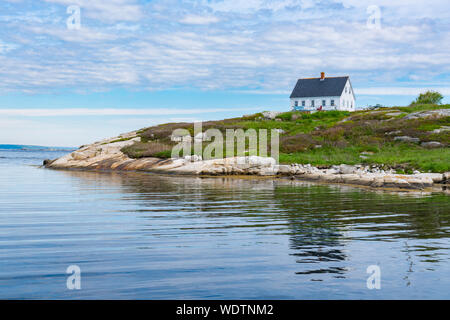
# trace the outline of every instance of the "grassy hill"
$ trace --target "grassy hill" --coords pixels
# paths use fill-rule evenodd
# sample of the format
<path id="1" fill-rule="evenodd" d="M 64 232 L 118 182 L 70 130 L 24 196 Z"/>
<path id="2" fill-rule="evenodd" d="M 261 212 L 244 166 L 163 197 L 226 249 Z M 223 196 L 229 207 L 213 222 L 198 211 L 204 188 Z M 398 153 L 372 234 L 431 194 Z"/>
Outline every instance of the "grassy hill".
<path id="1" fill-rule="evenodd" d="M 408 107 L 395 107 L 353 112 L 327 111 L 308 114 L 297 112 L 288 112 L 280 114 L 274 119 L 265 119 L 262 113 L 236 118 L 204 122 L 203 129 L 216 128 L 225 133 L 225 129 L 271 129 L 278 128 L 284 130 L 280 137 L 280 163 L 308 163 L 318 166 L 328 166 L 338 164 L 375 164 L 397 169 L 396 171 L 409 173 L 415 170 L 430 172 L 443 172 L 450 171 L 450 118 L 447 114 L 433 114 L 433 110 L 450 109 L 450 105 L 416 105 Z M 139 130 L 141 141 L 121 150 L 132 158 L 149 157 L 170 157 L 170 152 L 174 144 L 170 139 L 173 130 L 177 128 L 185 128 L 193 135 L 193 123 L 169 123 Z"/>

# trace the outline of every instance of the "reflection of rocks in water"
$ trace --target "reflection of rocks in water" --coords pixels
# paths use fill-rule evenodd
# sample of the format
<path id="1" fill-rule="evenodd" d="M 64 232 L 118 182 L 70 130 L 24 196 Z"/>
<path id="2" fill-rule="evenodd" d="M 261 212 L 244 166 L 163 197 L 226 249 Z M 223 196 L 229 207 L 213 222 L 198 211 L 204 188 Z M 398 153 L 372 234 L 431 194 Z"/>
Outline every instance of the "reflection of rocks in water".
<path id="1" fill-rule="evenodd" d="M 369 192 L 351 187 L 308 185 L 300 185 L 292 184 L 288 186 L 279 186 L 276 190 L 276 199 L 284 209 L 283 214 L 289 223 L 290 231 L 290 245 L 300 269 L 296 274 L 321 274 L 328 273 L 336 277 L 342 277 L 346 272 L 346 268 L 351 264 L 344 250 L 347 243 L 353 240 L 360 241 L 390 241 L 401 238 L 408 239 L 436 239 L 449 237 L 442 226 L 450 224 L 450 202 L 447 196 L 440 193 L 436 194 L 428 194 L 394 193 L 385 191 Z M 432 262 L 429 256 L 436 250 L 435 246 L 428 244 L 414 250 L 416 258 L 424 262 L 438 263 L 443 257 L 434 255 Z M 400 256 L 403 261 L 409 257 Z"/>
<path id="2" fill-rule="evenodd" d="M 296 262 L 299 263 L 304 271 L 299 271 L 295 274 L 320 274 L 327 273 L 341 276 L 345 274 L 346 268 L 342 266 L 347 257 L 343 250 L 345 246 L 342 240 L 343 236 L 336 227 L 329 223 L 324 219 L 319 219 L 320 222 L 309 216 L 292 219 L 290 223 L 292 230 L 290 238 L 291 243 L 290 248 L 294 251 L 291 255 L 296 257 Z M 324 264 L 330 266 L 327 268 L 323 268 Z"/>
<path id="3" fill-rule="evenodd" d="M 335 267 L 329 267 L 331 268 L 323 269 L 324 268 L 315 270 L 300 272 L 296 272 L 295 274 L 303 275 L 314 274 L 324 274 L 328 273 L 333 274 L 344 274 L 346 270 L 345 268 Z M 346 277 L 340 276 L 338 277 L 340 278 L 344 278 Z"/>
<path id="4" fill-rule="evenodd" d="M 170 175 L 136 172 L 106 172 L 90 171 L 68 170 L 61 170 L 62 173 L 82 179 L 86 183 L 93 185 L 104 184 L 111 184 L 120 185 L 133 188 L 133 192 L 139 192 L 140 190 L 135 190 L 136 187 L 142 187 L 143 192 L 147 189 L 174 190 L 185 186 L 189 188 L 197 186 L 205 187 L 213 189 L 233 189 L 238 190 L 244 188 L 254 190 L 273 190 L 280 181 L 272 179 L 253 177 L 249 178 L 237 177 L 206 177 L 190 176 Z"/>
<path id="5" fill-rule="evenodd" d="M 281 187 L 277 190 L 276 198 L 284 209 L 284 217 L 288 221 L 289 229 L 291 255 L 295 257 L 300 270 L 295 273 L 299 275 L 328 274 L 338 278 L 343 278 L 346 272 L 346 262 L 347 256 L 344 252 L 345 242 L 344 232 L 347 227 L 345 223 L 340 222 L 335 215 L 345 208 L 339 207 L 339 198 L 348 200 L 349 194 L 359 191 L 351 187 L 343 186 L 325 186 L 298 184 L 297 183 Z M 350 205 L 344 209 L 351 209 Z M 320 282 L 320 279 L 313 279 Z"/>
<path id="6" fill-rule="evenodd" d="M 445 194 L 403 193 L 383 191 L 368 191 L 350 186 L 336 185 L 322 185 L 311 182 L 257 178 L 176 176 L 128 172 L 121 173 L 75 171 L 59 171 L 75 178 L 72 183 L 84 184 L 83 189 L 95 190 L 102 189 L 120 193 L 122 201 L 132 201 L 140 212 L 148 212 L 148 219 L 155 211 L 165 215 L 179 216 L 187 220 L 185 227 L 201 232 L 218 229 L 255 230 L 259 232 L 287 234 L 290 241 L 289 254 L 295 257 L 299 269 L 297 274 L 327 274 L 337 277 L 345 276 L 349 263 L 345 248 L 346 244 L 353 241 L 390 241 L 400 239 L 413 239 L 417 240 L 432 239 L 437 241 L 430 243 L 422 243 L 418 246 L 411 245 L 410 254 L 413 258 L 429 263 L 438 263 L 446 257 L 439 252 L 443 247 L 443 241 L 447 238 L 450 225 L 450 200 Z M 199 217 L 206 218 L 201 224 L 194 224 Z M 403 255 L 399 259 L 406 259 Z"/>

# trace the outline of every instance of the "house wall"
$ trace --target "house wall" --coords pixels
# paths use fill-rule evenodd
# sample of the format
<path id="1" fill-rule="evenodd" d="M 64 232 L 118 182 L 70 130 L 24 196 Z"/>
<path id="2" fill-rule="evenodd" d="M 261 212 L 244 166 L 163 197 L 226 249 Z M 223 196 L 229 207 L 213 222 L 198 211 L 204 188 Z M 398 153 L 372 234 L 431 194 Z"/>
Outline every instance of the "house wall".
<path id="1" fill-rule="evenodd" d="M 354 111 L 356 106 L 355 104 L 355 100 L 353 92 L 353 89 L 349 80 L 348 80 L 345 86 L 339 102 L 339 110 L 352 111 Z"/>
<path id="2" fill-rule="evenodd" d="M 336 96 L 326 96 L 322 97 L 315 97 L 295 98 L 291 98 L 291 108 L 292 110 L 307 111 L 311 111 L 315 110 L 321 106 L 323 110 L 338 110 L 340 107 L 340 98 L 342 97 Z M 322 106 L 322 100 L 325 100 L 326 102 L 325 106 Z M 313 108 L 312 105 L 312 100 L 316 101 L 315 102 L 315 106 Z M 334 106 L 331 106 L 331 100 L 334 100 Z M 295 101 L 298 101 L 298 107 L 295 107 Z M 305 101 L 305 107 L 302 107 L 302 101 Z"/>

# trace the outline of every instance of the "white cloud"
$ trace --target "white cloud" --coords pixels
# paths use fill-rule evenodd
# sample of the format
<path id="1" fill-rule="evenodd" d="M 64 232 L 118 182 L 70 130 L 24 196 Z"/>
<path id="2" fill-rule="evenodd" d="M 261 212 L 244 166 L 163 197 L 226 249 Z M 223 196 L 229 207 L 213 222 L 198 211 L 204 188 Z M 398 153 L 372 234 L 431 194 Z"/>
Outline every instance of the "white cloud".
<path id="1" fill-rule="evenodd" d="M 275 11 L 287 8 L 287 7 L 300 6 L 307 8 L 313 6 L 312 1 L 308 0 L 280 0 L 276 1 L 270 0 L 215 0 L 211 1 L 203 1 L 203 4 L 211 8 L 215 11 L 247 13 L 256 11 L 261 10 L 271 10 Z"/>
<path id="2" fill-rule="evenodd" d="M 450 95 L 450 87 L 442 87 L 431 86 L 427 87 L 383 87 L 361 88 L 356 88 L 355 93 L 359 95 L 395 95 L 404 96 L 417 95 L 426 91 L 431 90 L 437 91 L 445 95 Z"/>
<path id="3" fill-rule="evenodd" d="M 54 37 L 65 41 L 72 42 L 86 43 L 93 42 L 99 42 L 106 41 L 115 40 L 119 38 L 118 36 L 113 34 L 100 31 L 82 25 L 80 29 L 75 29 L 71 30 L 66 28 L 55 28 L 35 27 L 31 27 L 29 30 L 34 33 L 38 34 L 42 34 Z"/>
<path id="4" fill-rule="evenodd" d="M 201 25 L 205 25 L 218 22 L 219 20 L 217 17 L 213 16 L 206 16 L 192 15 L 188 15 L 179 21 L 182 23 L 186 24 Z"/>
<path id="5" fill-rule="evenodd" d="M 52 22 L 50 13 L 40 22 L 32 19 L 24 25 L 15 24 L 0 37 L 0 91 L 38 92 L 43 90 L 56 91 L 65 88 L 80 90 L 107 90 L 114 87 L 124 87 L 138 90 L 178 88 L 225 89 L 245 89 L 251 91 L 284 91 L 291 88 L 293 82 L 300 77 L 316 76 L 321 70 L 331 75 L 349 74 L 357 86 L 375 82 L 386 85 L 402 79 L 411 79 L 417 81 L 443 79 L 450 73 L 450 31 L 446 22 L 438 19 L 420 20 L 423 16 L 419 11 L 424 5 L 412 0 L 407 18 L 403 19 L 403 12 L 394 22 L 386 19 L 398 5 L 382 0 L 383 21 L 381 30 L 369 30 L 366 25 L 367 14 L 364 8 L 368 1 L 306 1 L 231 0 L 227 1 L 166 1 L 156 0 L 146 5 L 136 0 L 91 1 L 83 0 L 49 0 L 44 3 L 61 5 L 78 4 L 91 19 L 82 19 L 81 30 L 67 30 L 65 25 L 66 11 L 59 12 Z M 2 43 L 20 43 L 21 50 L 13 50 Z M 443 1 L 433 0 L 438 9 L 442 9 Z M 56 13 L 53 6 L 39 10 Z M 103 16 L 109 14 L 114 19 L 104 20 Z M 133 20 L 126 16 L 133 11 Z"/>
<path id="6" fill-rule="evenodd" d="M 6 43 L 0 40 L 0 54 L 8 53 L 10 51 L 17 49 L 19 46 L 16 44 L 10 43 Z"/>

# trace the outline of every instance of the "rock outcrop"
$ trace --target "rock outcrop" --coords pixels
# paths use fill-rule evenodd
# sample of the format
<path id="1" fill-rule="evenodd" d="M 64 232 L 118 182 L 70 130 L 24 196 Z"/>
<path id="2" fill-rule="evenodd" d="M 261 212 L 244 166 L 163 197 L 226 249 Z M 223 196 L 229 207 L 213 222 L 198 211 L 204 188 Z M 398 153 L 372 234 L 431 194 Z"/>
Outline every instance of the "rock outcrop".
<path id="1" fill-rule="evenodd" d="M 441 183 L 450 183 L 450 173 L 424 173 L 416 172 L 412 175 L 396 174 L 394 170 L 384 170 L 376 166 L 350 165 L 343 164 L 322 169 L 306 164 L 277 165 L 274 158 L 253 156 L 206 160 L 196 155 L 183 158 L 170 159 L 148 158 L 133 159 L 121 152 L 122 148 L 141 140 L 135 131 L 117 137 L 100 141 L 89 145 L 83 146 L 79 149 L 56 160 L 45 160 L 44 165 L 49 168 L 65 169 L 110 170 L 137 171 L 197 175 L 251 175 L 281 177 L 288 177 L 295 179 L 333 183 L 339 183 L 375 187 L 399 188 L 404 189 L 425 189 Z"/>
<path id="2" fill-rule="evenodd" d="M 411 113 L 404 117 L 404 119 L 409 120 L 413 119 L 426 118 L 432 117 L 437 118 L 446 117 L 450 116 L 450 109 L 438 109 L 434 110 L 420 111 L 412 113 Z"/>

